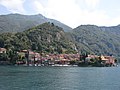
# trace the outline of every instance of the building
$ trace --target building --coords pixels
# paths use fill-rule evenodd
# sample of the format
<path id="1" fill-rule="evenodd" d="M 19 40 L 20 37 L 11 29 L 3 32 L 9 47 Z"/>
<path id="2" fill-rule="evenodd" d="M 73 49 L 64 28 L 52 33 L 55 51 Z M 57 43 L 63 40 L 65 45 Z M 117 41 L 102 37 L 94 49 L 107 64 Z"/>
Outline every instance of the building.
<path id="1" fill-rule="evenodd" d="M 115 63 L 115 58 L 111 56 L 101 56 L 102 63 L 105 65 L 114 65 Z"/>
<path id="2" fill-rule="evenodd" d="M 0 53 L 6 53 L 7 50 L 4 48 L 0 48 Z"/>

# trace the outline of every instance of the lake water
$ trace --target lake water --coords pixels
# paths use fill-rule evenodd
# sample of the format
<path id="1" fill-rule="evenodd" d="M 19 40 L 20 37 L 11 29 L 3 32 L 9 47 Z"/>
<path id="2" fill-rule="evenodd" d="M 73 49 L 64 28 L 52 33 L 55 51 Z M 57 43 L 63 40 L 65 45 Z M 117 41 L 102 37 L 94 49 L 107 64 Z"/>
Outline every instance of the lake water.
<path id="1" fill-rule="evenodd" d="M 120 90 L 120 67 L 30 67 L 4 66 L 0 66 L 0 90 Z"/>

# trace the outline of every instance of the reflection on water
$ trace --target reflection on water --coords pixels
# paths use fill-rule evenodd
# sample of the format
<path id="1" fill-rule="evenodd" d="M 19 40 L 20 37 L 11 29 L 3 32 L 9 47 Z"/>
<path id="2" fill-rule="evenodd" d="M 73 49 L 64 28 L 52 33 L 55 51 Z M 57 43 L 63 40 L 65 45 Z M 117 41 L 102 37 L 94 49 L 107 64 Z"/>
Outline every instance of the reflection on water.
<path id="1" fill-rule="evenodd" d="M 120 67 L 101 67 L 103 68 L 95 67 L 22 67 L 4 66 L 0 66 L 0 90 L 120 90 L 120 78 L 119 80 L 120 72 Z"/>

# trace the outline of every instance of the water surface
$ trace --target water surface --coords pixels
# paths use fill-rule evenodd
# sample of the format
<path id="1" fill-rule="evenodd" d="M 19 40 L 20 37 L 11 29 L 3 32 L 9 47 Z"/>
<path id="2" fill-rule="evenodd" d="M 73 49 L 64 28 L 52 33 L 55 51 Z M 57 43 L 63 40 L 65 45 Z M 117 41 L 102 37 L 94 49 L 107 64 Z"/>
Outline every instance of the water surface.
<path id="1" fill-rule="evenodd" d="M 120 90 L 120 67 L 34 67 L 10 66 L 0 66 L 0 90 Z"/>

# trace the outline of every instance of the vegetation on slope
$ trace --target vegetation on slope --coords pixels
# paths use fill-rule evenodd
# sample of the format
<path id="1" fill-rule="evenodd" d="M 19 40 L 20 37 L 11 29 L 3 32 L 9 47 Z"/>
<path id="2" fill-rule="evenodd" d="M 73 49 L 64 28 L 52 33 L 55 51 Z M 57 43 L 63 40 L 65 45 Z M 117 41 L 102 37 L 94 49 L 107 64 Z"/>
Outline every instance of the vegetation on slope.
<path id="1" fill-rule="evenodd" d="M 58 48 L 64 52 L 65 53 L 69 53 L 69 51 L 66 51 L 66 49 L 72 51 L 70 50 L 76 49 L 81 53 L 87 52 L 88 53 L 99 54 L 112 55 L 116 56 L 120 56 L 120 25 L 111 27 L 100 27 L 93 25 L 82 25 L 76 28 L 71 31 L 71 28 L 55 20 L 49 19 L 41 15 L 29 15 L 31 16 L 15 14 L 10 14 L 8 15 L 0 15 L 0 32 L 2 33 L 0 36 L 0 47 L 10 48 L 13 49 L 17 50 L 26 49 L 30 49 L 38 51 L 47 52 L 56 52 L 56 51 Z M 53 22 L 52 24 L 48 23 L 40 25 L 36 27 L 35 26 L 37 25 L 49 21 L 49 22 Z M 68 32 L 63 32 L 65 31 L 70 31 Z M 26 30 L 28 31 L 23 31 Z"/>
<path id="2" fill-rule="evenodd" d="M 23 32 L 13 33 L 4 33 L 0 34 L 0 47 L 4 47 L 5 48 L 20 51 L 18 50 L 29 49 L 36 51 L 47 53 L 75 53 L 77 52 L 73 49 L 75 49 L 75 45 L 67 38 L 65 33 L 62 28 L 59 27 L 54 25 L 53 23 L 45 23 L 43 24 L 32 28 Z"/>
<path id="3" fill-rule="evenodd" d="M 111 31 L 107 31 L 111 29 L 111 27 L 107 28 L 109 27 L 105 27 L 108 29 L 106 31 L 104 26 L 104 28 L 92 25 L 82 25 L 76 28 L 71 32 L 72 34 L 71 33 L 72 38 L 76 41 L 79 51 L 85 51 L 89 53 L 99 54 L 110 55 L 120 56 L 119 51 L 120 53 L 120 46 L 119 48 L 120 44 L 119 35 L 114 34 L 116 33 L 111 33 Z M 114 32 L 113 30 L 112 32 Z"/>
<path id="4" fill-rule="evenodd" d="M 42 24 L 46 22 L 52 22 L 56 25 L 63 28 L 64 30 L 65 31 L 69 31 L 73 29 L 68 26 L 56 20 L 50 19 L 43 16 L 41 14 L 37 15 L 27 15 L 13 14 L 9 14 L 7 15 L 0 15 L 0 31 L 1 33 L 6 32 L 21 32 L 28 29 L 38 25 Z"/>

